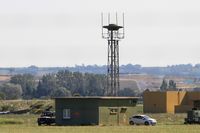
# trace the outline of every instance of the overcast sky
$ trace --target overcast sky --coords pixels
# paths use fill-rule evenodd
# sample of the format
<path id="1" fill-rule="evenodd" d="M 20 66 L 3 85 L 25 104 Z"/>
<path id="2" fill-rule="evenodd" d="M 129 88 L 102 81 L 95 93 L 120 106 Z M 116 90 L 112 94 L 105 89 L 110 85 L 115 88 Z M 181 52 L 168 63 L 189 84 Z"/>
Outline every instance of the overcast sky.
<path id="1" fill-rule="evenodd" d="M 113 14 L 118 11 L 119 17 L 123 11 L 125 14 L 125 39 L 120 42 L 120 64 L 125 64 L 129 63 L 136 64 L 140 64 L 143 66 L 163 66 L 175 64 L 186 64 L 191 63 L 193 64 L 200 63 L 200 0 L 0 0 L 0 67 L 17 67 L 34 65 L 39 66 L 71 66 L 84 64 L 87 65 L 92 64 L 103 65 L 107 63 L 107 41 L 101 38 L 101 12 L 105 13 L 109 12 Z"/>

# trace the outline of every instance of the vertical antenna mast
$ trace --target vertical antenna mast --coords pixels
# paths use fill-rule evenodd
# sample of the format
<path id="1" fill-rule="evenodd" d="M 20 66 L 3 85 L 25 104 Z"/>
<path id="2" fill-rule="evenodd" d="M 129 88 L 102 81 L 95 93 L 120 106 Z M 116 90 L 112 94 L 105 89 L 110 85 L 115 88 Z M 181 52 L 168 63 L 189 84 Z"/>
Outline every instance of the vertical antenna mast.
<path id="1" fill-rule="evenodd" d="M 117 11 L 116 14 L 116 25 L 118 25 L 118 20 Z"/>
<path id="2" fill-rule="evenodd" d="M 110 13 L 108 13 L 108 26 L 110 23 Z"/>
<path id="3" fill-rule="evenodd" d="M 101 13 L 101 22 L 102 34 L 102 39 L 103 37 L 103 33 L 104 35 L 103 30 L 103 13 Z"/>
<path id="4" fill-rule="evenodd" d="M 116 12 L 116 14 L 115 20 L 116 18 L 116 23 L 110 23 L 110 13 L 108 13 L 108 25 L 104 25 L 103 22 L 103 13 L 102 16 L 102 37 L 108 41 L 108 52 L 107 69 L 107 86 L 106 95 L 109 96 L 118 96 L 118 92 L 120 87 L 119 78 L 119 40 L 124 38 L 124 13 L 123 16 L 123 26 L 119 26 L 118 23 L 118 16 Z M 107 30 L 107 34 L 103 31 L 106 30 Z M 120 33 L 121 30 L 119 29 L 122 29 L 122 33 Z"/>
<path id="5" fill-rule="evenodd" d="M 123 14 L 123 31 L 122 36 L 123 40 L 125 36 L 125 29 L 124 16 L 124 12 Z"/>

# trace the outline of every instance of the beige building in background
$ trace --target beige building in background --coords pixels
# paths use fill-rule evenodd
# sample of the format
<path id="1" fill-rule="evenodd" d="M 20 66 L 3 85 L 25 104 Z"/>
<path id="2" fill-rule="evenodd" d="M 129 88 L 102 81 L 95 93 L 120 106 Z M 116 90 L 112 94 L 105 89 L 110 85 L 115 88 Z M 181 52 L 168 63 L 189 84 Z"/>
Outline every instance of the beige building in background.
<path id="1" fill-rule="evenodd" d="M 195 92 L 177 91 L 169 91 L 163 92 L 157 91 L 155 92 L 145 91 L 143 95 L 143 109 L 144 113 L 181 113 L 186 112 L 190 110 L 194 107 L 194 103 L 197 104 L 199 104 L 200 98 L 200 92 Z"/>

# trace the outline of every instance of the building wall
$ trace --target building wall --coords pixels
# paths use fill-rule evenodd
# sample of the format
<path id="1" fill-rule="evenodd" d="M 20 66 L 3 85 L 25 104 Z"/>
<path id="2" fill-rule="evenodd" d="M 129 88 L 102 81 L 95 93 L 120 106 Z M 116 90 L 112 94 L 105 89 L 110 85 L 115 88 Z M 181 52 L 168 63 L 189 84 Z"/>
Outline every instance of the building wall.
<path id="1" fill-rule="evenodd" d="M 129 117 L 132 115 L 135 106 L 138 99 L 91 99 L 77 98 L 73 99 L 67 98 L 57 98 L 56 100 L 55 98 L 56 118 L 56 124 L 59 125 L 92 125 L 90 124 L 97 125 L 118 125 L 118 122 L 120 125 L 124 125 L 128 124 Z M 70 109 L 71 117 L 70 119 L 63 119 L 63 109 Z M 118 109 L 117 113 L 111 113 L 111 109 Z M 125 112 L 122 110 L 126 109 L 126 111 Z"/>
<path id="2" fill-rule="evenodd" d="M 99 119 L 98 105 L 98 101 L 96 100 L 90 101 L 92 100 L 86 99 L 56 99 L 55 105 L 56 109 L 56 124 L 59 125 L 92 125 L 90 124 L 98 125 Z M 63 119 L 63 109 L 70 109 L 71 118 L 69 119 Z"/>
<path id="3" fill-rule="evenodd" d="M 186 92 L 178 91 L 169 91 L 165 92 L 166 94 L 166 104 L 167 102 L 166 106 L 167 110 L 165 111 L 168 113 L 174 113 L 175 111 L 175 106 L 182 104 L 183 104 L 182 102 L 186 94 Z M 179 108 L 180 110 L 180 107 Z"/>
<path id="4" fill-rule="evenodd" d="M 146 91 L 148 92 L 144 92 L 143 95 L 143 109 L 144 113 L 165 113 L 167 110 L 166 103 L 167 105 L 166 96 L 167 94 L 164 92 L 152 92 Z"/>
<path id="5" fill-rule="evenodd" d="M 191 105 L 193 106 L 193 101 L 198 100 L 200 100 L 200 92 L 188 92 L 187 95 L 188 99 L 188 103 L 186 104 Z"/>
<path id="6" fill-rule="evenodd" d="M 195 100 L 200 100 L 200 92 L 193 92 L 175 91 L 167 91 L 165 92 L 144 92 L 144 108 L 143 108 L 145 113 L 181 113 L 186 112 L 192 109 L 194 106 L 193 104 Z"/>
<path id="7" fill-rule="evenodd" d="M 136 104 L 137 101 L 135 100 L 128 99 L 120 100 L 115 99 L 111 100 L 100 100 L 99 105 L 99 125 L 128 125 L 129 121 L 129 116 L 130 118 L 133 114 Z M 115 113 L 111 113 L 111 109 L 117 109 L 117 112 Z"/>

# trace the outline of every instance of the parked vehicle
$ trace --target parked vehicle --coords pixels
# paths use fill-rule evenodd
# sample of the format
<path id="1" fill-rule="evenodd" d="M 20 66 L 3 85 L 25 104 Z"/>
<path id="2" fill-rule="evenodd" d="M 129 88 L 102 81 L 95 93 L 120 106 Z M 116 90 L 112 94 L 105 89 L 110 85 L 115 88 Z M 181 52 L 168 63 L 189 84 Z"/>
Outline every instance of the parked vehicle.
<path id="1" fill-rule="evenodd" d="M 38 118 L 38 124 L 39 126 L 43 124 L 48 125 L 55 124 L 55 118 L 50 117 L 46 116 L 47 117 L 42 117 Z"/>
<path id="2" fill-rule="evenodd" d="M 50 111 L 50 109 L 53 107 L 51 107 L 42 112 L 41 116 L 37 119 L 37 122 L 39 126 L 43 124 L 46 125 L 50 125 L 55 124 L 55 112 L 54 111 Z"/>
<path id="3" fill-rule="evenodd" d="M 10 114 L 10 111 L 2 111 L 1 113 L 0 111 L 0 115 Z"/>
<path id="4" fill-rule="evenodd" d="M 200 110 L 195 108 L 193 108 L 193 109 L 187 112 L 187 118 L 185 118 L 185 120 L 184 124 L 192 124 L 196 123 L 200 124 Z"/>
<path id="5" fill-rule="evenodd" d="M 144 115 L 135 115 L 129 118 L 129 124 L 132 125 L 136 124 L 137 125 L 152 125 L 152 126 L 157 124 L 157 121 L 155 119 L 148 117 L 150 116 Z"/>

